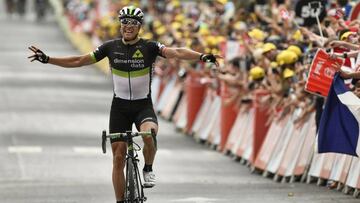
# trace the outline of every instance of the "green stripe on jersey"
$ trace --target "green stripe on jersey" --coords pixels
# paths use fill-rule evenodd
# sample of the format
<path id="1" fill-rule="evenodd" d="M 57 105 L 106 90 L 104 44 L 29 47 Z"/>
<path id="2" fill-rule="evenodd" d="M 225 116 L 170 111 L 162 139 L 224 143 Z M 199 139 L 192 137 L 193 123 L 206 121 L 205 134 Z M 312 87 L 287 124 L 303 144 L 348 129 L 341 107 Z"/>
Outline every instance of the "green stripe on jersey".
<path id="1" fill-rule="evenodd" d="M 145 75 L 149 74 L 150 70 L 149 66 L 148 68 L 142 69 L 143 70 L 134 71 L 130 71 L 130 78 L 140 77 Z M 125 71 L 122 71 L 112 68 L 112 73 L 118 76 L 127 78 L 128 76 L 129 78 L 129 72 Z"/>
<path id="2" fill-rule="evenodd" d="M 91 51 L 90 56 L 91 58 L 94 63 L 98 62 L 97 61 L 96 58 L 93 51 L 92 53 Z"/>

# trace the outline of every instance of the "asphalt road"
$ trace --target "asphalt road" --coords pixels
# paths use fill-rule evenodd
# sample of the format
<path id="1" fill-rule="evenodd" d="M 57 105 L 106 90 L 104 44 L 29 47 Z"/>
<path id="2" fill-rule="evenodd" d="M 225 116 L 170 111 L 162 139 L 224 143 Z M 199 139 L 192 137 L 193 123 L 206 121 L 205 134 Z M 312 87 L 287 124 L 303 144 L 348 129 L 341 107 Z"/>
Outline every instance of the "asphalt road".
<path id="1" fill-rule="evenodd" d="M 3 3 L 0 7 L 0 180 L 0 203 L 51 203 L 55 202 L 70 203 L 108 203 L 115 202 L 111 181 L 112 154 L 102 155 L 100 144 L 100 132 L 108 127 L 108 116 L 112 93 L 112 86 L 110 77 L 103 74 L 93 66 L 76 69 L 65 69 L 38 63 L 31 63 L 26 59 L 30 52 L 27 48 L 30 44 L 38 46 L 51 56 L 64 56 L 78 53 L 67 40 L 52 17 L 42 23 L 35 23 L 33 15 L 28 15 L 23 19 L 15 17 L 9 18 L 5 16 Z M 160 120 L 159 147 L 154 168 L 158 178 L 157 187 L 145 190 L 149 203 L 169 203 L 173 202 L 186 203 L 248 202 L 252 203 L 263 202 L 313 202 L 317 203 L 338 202 L 350 203 L 359 201 L 350 196 L 321 187 L 301 183 L 289 184 L 276 183 L 269 179 L 250 173 L 248 168 L 202 145 L 195 143 L 193 139 L 176 132 L 173 124 Z"/>

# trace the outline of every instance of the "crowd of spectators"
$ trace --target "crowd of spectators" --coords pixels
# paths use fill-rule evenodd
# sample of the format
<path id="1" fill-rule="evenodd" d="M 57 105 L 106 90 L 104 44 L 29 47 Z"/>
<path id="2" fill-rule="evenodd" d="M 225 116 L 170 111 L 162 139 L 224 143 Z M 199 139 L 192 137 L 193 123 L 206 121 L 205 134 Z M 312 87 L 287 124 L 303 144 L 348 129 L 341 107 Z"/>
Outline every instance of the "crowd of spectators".
<path id="1" fill-rule="evenodd" d="M 295 19 L 295 5 L 297 1 L 291 0 L 267 0 L 242 1 L 220 0 L 206 1 L 194 0 L 190 1 L 170 0 L 143 0 L 133 1 L 125 0 L 121 1 L 109 0 L 105 1 L 95 0 L 63 0 L 65 11 L 72 23 L 73 29 L 78 32 L 84 32 L 91 38 L 95 48 L 105 41 L 119 36 L 119 22 L 117 18 L 117 13 L 123 6 L 133 5 L 141 8 L 145 14 L 145 20 L 140 36 L 162 42 L 167 46 L 187 47 L 200 52 L 226 55 L 219 69 L 214 69 L 199 62 L 193 63 L 159 59 L 157 63 L 157 73 L 162 75 L 165 81 L 170 74 L 179 73 L 179 81 L 191 74 L 182 74 L 186 72 L 203 77 L 200 81 L 209 86 L 209 94 L 218 94 L 221 87 L 225 85 L 229 95 L 224 102 L 238 110 L 240 105 L 249 105 L 253 99 L 253 92 L 259 88 L 268 91 L 269 95 L 262 98 L 260 102 L 268 109 L 271 116 L 269 122 L 280 119 L 291 113 L 296 109 L 302 109 L 301 113 L 294 122 L 300 127 L 312 111 L 318 110 L 317 120 L 319 120 L 324 100 L 321 96 L 308 93 L 304 89 L 312 59 L 317 48 L 332 49 L 336 52 L 332 57 L 343 57 L 343 52 L 347 52 L 351 49 L 358 50 L 359 38 L 359 20 L 349 21 L 349 11 L 355 2 L 344 0 L 328 1 L 326 7 L 326 18 L 321 20 L 321 33 L 317 24 L 310 27 L 300 27 Z M 354 82 L 350 86 L 359 97 L 359 83 Z M 347 57 L 345 64 L 356 71 L 357 67 L 351 67 L 350 61 Z M 353 77 L 342 73 L 345 78 Z"/>
<path id="2" fill-rule="evenodd" d="M 30 1 L 30 2 L 26 0 L 4 0 L 6 13 L 8 18 L 12 18 L 16 16 L 21 17 L 19 18 L 24 18 L 30 6 L 31 10 L 33 10 L 36 16 L 36 20 L 39 22 L 44 20 L 49 9 L 48 0 L 38 0 Z"/>

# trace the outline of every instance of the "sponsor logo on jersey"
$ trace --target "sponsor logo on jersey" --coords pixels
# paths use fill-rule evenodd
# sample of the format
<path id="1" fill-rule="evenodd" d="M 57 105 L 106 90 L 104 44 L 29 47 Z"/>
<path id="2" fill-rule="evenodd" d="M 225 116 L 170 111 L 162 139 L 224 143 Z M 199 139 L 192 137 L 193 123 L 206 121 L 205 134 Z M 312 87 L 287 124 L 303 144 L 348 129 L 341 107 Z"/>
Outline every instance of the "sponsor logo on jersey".
<path id="1" fill-rule="evenodd" d="M 144 63 L 144 59 L 121 59 L 115 58 L 114 61 L 114 63 L 120 64 L 118 63 L 127 64 L 135 63 L 138 64 L 142 64 Z"/>
<path id="2" fill-rule="evenodd" d="M 143 58 L 143 55 L 139 49 L 137 49 L 137 51 L 133 54 L 132 58 Z"/>

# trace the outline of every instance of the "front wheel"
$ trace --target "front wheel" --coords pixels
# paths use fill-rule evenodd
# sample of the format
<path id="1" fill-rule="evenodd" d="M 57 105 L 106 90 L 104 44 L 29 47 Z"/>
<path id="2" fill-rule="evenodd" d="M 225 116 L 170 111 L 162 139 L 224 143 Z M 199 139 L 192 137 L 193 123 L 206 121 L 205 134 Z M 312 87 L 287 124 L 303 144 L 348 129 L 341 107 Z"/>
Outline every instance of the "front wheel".
<path id="1" fill-rule="evenodd" d="M 131 159 L 130 158 L 127 162 L 126 169 L 126 185 L 125 198 L 127 203 L 143 203 L 143 200 L 141 196 L 140 190 L 139 177 L 137 171 L 136 173 L 136 168 L 134 165 L 134 161 Z"/>

